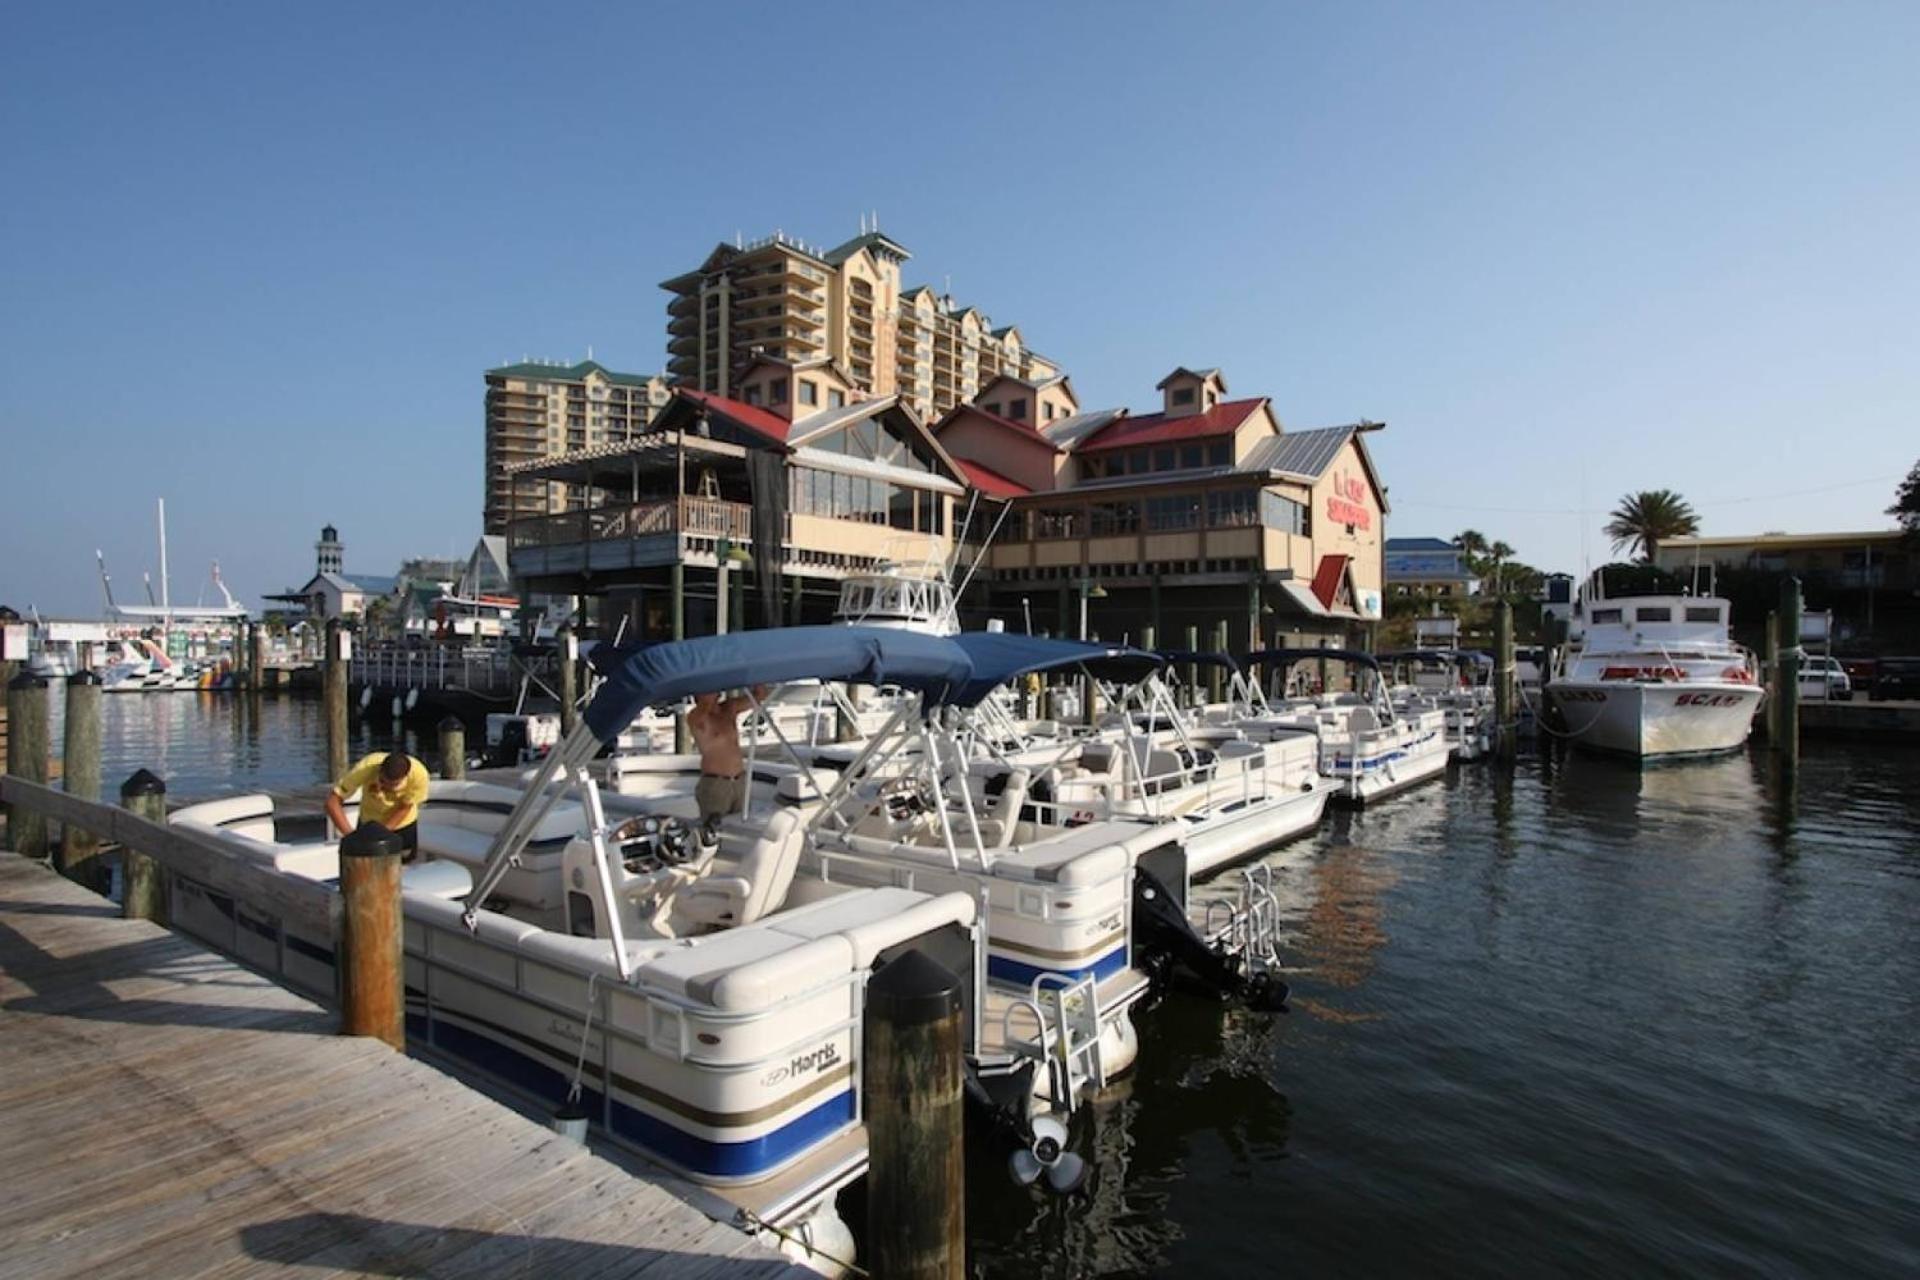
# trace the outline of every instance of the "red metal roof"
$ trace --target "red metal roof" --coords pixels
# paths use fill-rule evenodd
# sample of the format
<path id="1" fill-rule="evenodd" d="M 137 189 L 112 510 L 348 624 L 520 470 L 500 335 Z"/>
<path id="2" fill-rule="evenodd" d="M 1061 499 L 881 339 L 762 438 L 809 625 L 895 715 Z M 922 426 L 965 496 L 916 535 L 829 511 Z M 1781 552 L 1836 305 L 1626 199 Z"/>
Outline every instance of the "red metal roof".
<path id="1" fill-rule="evenodd" d="M 1169 418 L 1165 413 L 1121 418 L 1079 446 L 1078 452 L 1083 453 L 1217 436 L 1232 433 L 1266 400 L 1265 396 L 1221 402 L 1204 412 Z"/>
<path id="2" fill-rule="evenodd" d="M 778 443 L 786 443 L 791 424 L 785 419 L 764 409 L 714 394 L 686 387 L 675 387 L 675 393 L 707 408 L 710 412 L 719 414 Z"/>
<path id="3" fill-rule="evenodd" d="M 936 424 L 935 430 L 936 434 L 962 414 L 970 414 L 1041 445 L 1056 453 L 1065 451 L 1059 445 L 1035 428 L 1021 422 L 991 413 L 977 405 L 968 404 L 957 406 Z"/>
<path id="4" fill-rule="evenodd" d="M 1350 556 L 1338 554 L 1330 554 L 1322 557 L 1314 577 L 1312 589 L 1314 595 L 1325 608 L 1332 609 Z"/>
<path id="5" fill-rule="evenodd" d="M 1032 492 L 1029 488 L 996 472 L 981 464 L 956 457 L 955 461 L 968 483 L 990 497 L 1003 498 L 1026 495 Z"/>

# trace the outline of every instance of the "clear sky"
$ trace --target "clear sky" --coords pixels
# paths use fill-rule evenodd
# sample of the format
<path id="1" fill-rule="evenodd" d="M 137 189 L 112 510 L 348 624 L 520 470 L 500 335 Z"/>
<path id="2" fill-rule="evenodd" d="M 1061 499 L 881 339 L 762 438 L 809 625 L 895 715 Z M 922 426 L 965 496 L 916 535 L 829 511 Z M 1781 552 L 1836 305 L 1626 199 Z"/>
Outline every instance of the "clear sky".
<path id="1" fill-rule="evenodd" d="M 11 4 L 0 56 L 0 603 L 97 614 L 96 546 L 127 596 L 155 563 L 152 499 L 167 498 L 176 598 L 196 599 L 213 558 L 246 600 L 305 580 L 320 524 L 340 525 L 350 571 L 389 574 L 406 554 L 464 554 L 480 528 L 483 368 L 527 355 L 652 371 L 664 361 L 664 280 L 737 231 L 838 243 L 867 209 L 914 254 L 907 280 L 950 286 L 1069 370 L 1085 405 L 1151 406 L 1155 381 L 1175 364 L 1221 365 L 1235 394 L 1267 393 L 1290 428 L 1384 418 L 1373 447 L 1392 495 L 1391 533 L 1446 536 L 1473 526 L 1548 570 L 1605 558 L 1597 515 L 1628 489 L 1674 487 L 1696 502 L 1708 533 L 1883 527 L 1895 482 L 1920 456 L 1920 4 L 1663 3 L 555 5 Z"/>

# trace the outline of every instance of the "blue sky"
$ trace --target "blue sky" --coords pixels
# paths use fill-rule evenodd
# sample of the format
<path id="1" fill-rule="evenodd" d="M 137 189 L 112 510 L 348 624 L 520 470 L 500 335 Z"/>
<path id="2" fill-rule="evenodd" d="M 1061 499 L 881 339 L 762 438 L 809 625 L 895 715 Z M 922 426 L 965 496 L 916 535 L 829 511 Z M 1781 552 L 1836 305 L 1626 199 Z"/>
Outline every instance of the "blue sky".
<path id="1" fill-rule="evenodd" d="M 951 286 L 1070 370 L 1085 404 L 1151 405 L 1156 380 L 1174 364 L 1220 364 L 1235 394 L 1268 393 L 1289 427 L 1384 418 L 1374 449 L 1393 497 L 1392 533 L 1446 536 L 1471 525 L 1548 569 L 1605 557 L 1596 515 L 1628 489 L 1674 487 L 1696 502 L 1709 533 L 1880 527 L 1896 481 L 1919 457 L 1920 5 L 1727 3 L 1103 5 L 182 5 L 15 5 L 0 50 L 0 298 L 0 603 L 97 613 L 96 546 L 127 593 L 155 563 L 152 499 L 167 498 L 176 596 L 195 598 L 213 557 L 245 598 L 302 581 L 322 522 L 342 527 L 349 570 L 390 573 L 403 555 L 463 553 L 479 531 L 483 368 L 525 354 L 653 370 L 664 358 L 664 280 L 737 231 L 837 243 L 868 209 L 914 253 L 908 280 Z"/>

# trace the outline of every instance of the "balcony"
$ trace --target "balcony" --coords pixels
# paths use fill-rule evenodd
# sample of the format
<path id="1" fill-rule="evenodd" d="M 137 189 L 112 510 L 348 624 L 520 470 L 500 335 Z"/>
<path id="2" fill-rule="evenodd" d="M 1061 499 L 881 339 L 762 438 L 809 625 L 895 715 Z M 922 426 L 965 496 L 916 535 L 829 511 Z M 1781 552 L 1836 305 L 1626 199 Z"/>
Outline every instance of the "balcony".
<path id="1" fill-rule="evenodd" d="M 675 563 L 690 550 L 712 552 L 710 544 L 725 539 L 742 546 L 750 543 L 753 508 L 745 503 L 685 497 L 530 517 L 510 523 L 507 530 L 510 566 L 516 576 L 603 571 Z"/>

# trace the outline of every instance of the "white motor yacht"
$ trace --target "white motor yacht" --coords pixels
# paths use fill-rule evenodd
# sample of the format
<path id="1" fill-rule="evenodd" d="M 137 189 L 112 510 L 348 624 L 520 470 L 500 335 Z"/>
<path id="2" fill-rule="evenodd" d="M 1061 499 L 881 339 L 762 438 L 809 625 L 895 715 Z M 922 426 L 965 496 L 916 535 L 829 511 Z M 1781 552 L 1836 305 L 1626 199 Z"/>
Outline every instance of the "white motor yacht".
<path id="1" fill-rule="evenodd" d="M 1589 599 L 1576 601 L 1568 656 L 1545 690 L 1563 723 L 1563 732 L 1578 746 L 1643 758 L 1729 752 L 1744 746 L 1763 695 L 1753 654 L 1730 640 L 1730 605 L 1724 598 L 1680 595 Z"/>

